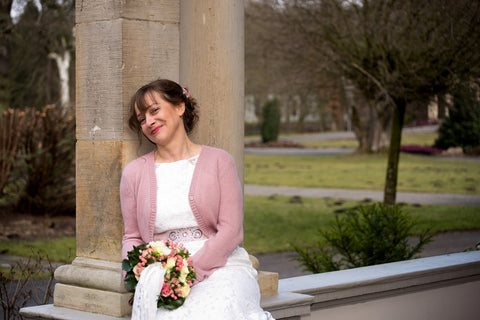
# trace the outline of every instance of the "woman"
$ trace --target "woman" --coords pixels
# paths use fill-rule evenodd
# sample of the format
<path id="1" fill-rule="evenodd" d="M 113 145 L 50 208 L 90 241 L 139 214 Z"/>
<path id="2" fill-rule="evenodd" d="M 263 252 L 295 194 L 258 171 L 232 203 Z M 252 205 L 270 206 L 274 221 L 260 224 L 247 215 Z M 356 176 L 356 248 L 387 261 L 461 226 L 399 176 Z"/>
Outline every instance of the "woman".
<path id="1" fill-rule="evenodd" d="M 173 81 L 160 79 L 152 82 L 139 89 L 132 98 L 129 126 L 146 137 L 157 146 L 155 150 L 131 162 L 124 168 L 120 186 L 121 205 L 125 228 L 122 244 L 122 254 L 125 259 L 128 252 L 135 246 L 155 240 L 166 239 L 182 243 L 191 253 L 197 279 L 183 306 L 170 312 L 162 308 L 156 309 L 156 319 L 233 319 L 272 319 L 270 314 L 259 307 L 260 297 L 256 273 L 245 250 L 239 246 L 243 239 L 243 200 L 242 191 L 233 158 L 223 150 L 193 143 L 188 136 L 197 123 L 197 104 L 188 91 Z"/>

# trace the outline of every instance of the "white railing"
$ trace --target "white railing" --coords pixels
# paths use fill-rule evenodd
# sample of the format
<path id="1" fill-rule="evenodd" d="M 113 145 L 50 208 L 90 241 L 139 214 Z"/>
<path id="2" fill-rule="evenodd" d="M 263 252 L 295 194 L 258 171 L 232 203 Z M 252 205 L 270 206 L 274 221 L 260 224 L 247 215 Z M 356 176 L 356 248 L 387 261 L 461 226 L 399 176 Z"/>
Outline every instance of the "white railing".
<path id="1" fill-rule="evenodd" d="M 278 295 L 262 298 L 262 306 L 271 312 L 278 319 L 326 319 L 330 320 L 339 319 L 383 319 L 394 320 L 399 319 L 420 320 L 433 319 L 437 320 L 468 319 L 480 319 L 480 251 L 472 251 L 365 267 L 326 273 L 283 279 L 279 281 Z"/>

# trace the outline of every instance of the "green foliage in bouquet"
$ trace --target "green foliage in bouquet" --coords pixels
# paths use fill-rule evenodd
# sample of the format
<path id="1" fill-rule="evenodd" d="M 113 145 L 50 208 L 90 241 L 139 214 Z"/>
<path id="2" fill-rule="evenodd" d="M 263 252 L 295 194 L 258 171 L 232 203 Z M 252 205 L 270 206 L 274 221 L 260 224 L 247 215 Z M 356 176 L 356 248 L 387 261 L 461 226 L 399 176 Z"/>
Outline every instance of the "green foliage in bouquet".
<path id="1" fill-rule="evenodd" d="M 147 245 L 146 243 L 138 246 L 134 246 L 132 250 L 127 253 L 128 259 L 124 259 L 122 262 L 122 269 L 126 271 L 126 275 L 124 281 L 127 288 L 133 291 L 136 287 L 138 281 L 133 270 L 134 266 L 141 262 L 140 258 L 142 251 L 146 249 Z M 154 263 L 154 259 L 150 259 L 149 264 Z"/>
<path id="2" fill-rule="evenodd" d="M 432 241 L 434 236 L 428 228 L 420 232 L 416 244 L 411 244 L 415 235 L 412 230 L 417 221 L 403 210 L 402 206 L 397 205 L 391 206 L 379 203 L 368 206 L 361 206 L 344 214 L 335 216 L 335 221 L 327 231 L 319 231 L 325 241 L 318 242 L 317 246 L 304 248 L 293 244 L 294 249 L 300 256 L 294 260 L 299 261 L 306 271 L 318 273 L 386 263 L 411 259 L 421 252 L 426 244 Z"/>

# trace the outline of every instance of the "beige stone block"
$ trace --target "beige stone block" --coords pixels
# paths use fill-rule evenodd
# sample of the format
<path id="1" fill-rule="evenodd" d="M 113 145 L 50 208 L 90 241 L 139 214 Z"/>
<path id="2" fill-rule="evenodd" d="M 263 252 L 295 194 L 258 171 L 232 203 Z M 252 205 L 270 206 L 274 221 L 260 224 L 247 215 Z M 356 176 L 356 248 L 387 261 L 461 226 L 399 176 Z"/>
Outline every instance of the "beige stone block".
<path id="1" fill-rule="evenodd" d="M 78 25 L 76 29 L 77 36 L 76 47 L 76 133 L 78 140 L 122 140 L 124 124 L 122 97 L 122 66 L 123 62 L 122 33 L 122 20 L 104 21 Z"/>
<path id="2" fill-rule="evenodd" d="M 89 288 L 109 291 L 123 293 L 128 292 L 124 284 L 123 276 L 120 262 L 115 262 L 77 257 L 71 265 L 65 265 L 58 267 L 55 271 L 55 280 L 59 283 Z"/>
<path id="3" fill-rule="evenodd" d="M 216 1 L 208 0 L 202 1 L 186 0 L 181 2 L 180 45 L 180 79 L 183 85 L 187 86 L 198 101 L 200 106 L 199 110 L 200 116 L 198 128 L 193 133 L 193 140 L 199 143 L 221 148 L 231 153 L 235 160 L 240 178 L 243 184 L 243 156 L 244 146 L 243 142 L 244 128 L 244 1 Z"/>
<path id="4" fill-rule="evenodd" d="M 263 271 L 259 271 L 258 276 L 258 281 L 260 289 L 260 292 L 262 296 L 266 296 L 276 294 L 278 291 L 278 279 L 279 281 L 278 273 Z"/>
<path id="5" fill-rule="evenodd" d="M 180 42 L 179 27 L 178 23 L 174 24 L 165 24 L 157 22 L 147 21 L 127 20 L 123 22 L 123 56 L 122 75 L 123 79 L 122 98 L 124 102 L 125 120 L 129 118 L 129 104 L 131 97 L 139 87 L 151 81 L 160 78 L 165 78 L 178 81 L 179 77 L 179 50 Z M 136 134 L 132 133 L 126 127 L 127 138 L 137 140 Z"/>
<path id="6" fill-rule="evenodd" d="M 76 146 L 76 181 L 77 195 L 76 199 L 77 213 L 76 229 L 77 251 L 77 256 L 112 261 L 121 262 L 121 242 L 123 234 L 123 219 L 121 213 L 119 195 L 119 187 L 122 168 L 123 154 L 123 143 L 118 141 L 85 141 L 79 140 Z"/>
<path id="7" fill-rule="evenodd" d="M 54 305 L 58 307 L 63 307 L 72 309 L 85 311 L 119 317 L 126 315 L 131 313 L 131 307 L 128 302 L 131 296 L 131 293 L 120 293 L 101 290 L 68 285 L 57 283 L 55 287 L 54 296 Z"/>
<path id="8" fill-rule="evenodd" d="M 249 255 L 250 260 L 254 269 L 258 271 L 259 269 L 259 265 L 260 265 L 259 261 L 255 256 L 251 255 Z"/>
<path id="9" fill-rule="evenodd" d="M 136 134 L 130 131 L 127 125 L 128 118 L 130 114 L 129 104 L 131 97 L 138 88 L 148 82 L 161 77 L 178 81 L 179 75 L 179 24 L 165 24 L 157 22 L 138 20 L 121 20 L 101 21 L 77 25 L 78 38 L 77 43 L 76 94 L 77 138 L 83 140 L 121 140 L 126 139 L 137 140 Z"/>
<path id="10" fill-rule="evenodd" d="M 164 0 L 160 1 L 156 0 L 132 1 L 104 0 L 90 0 L 86 1 L 76 1 L 76 23 L 83 23 L 101 20 L 107 20 L 123 18 L 126 19 L 133 19 L 159 21 L 166 23 L 173 21 L 178 21 L 179 17 L 179 0 Z"/>
<path id="11" fill-rule="evenodd" d="M 123 141 L 122 164 L 122 168 L 127 164 L 137 158 L 147 153 L 152 151 L 156 146 L 145 139 L 139 144 L 138 139 L 136 140 L 125 140 Z"/>

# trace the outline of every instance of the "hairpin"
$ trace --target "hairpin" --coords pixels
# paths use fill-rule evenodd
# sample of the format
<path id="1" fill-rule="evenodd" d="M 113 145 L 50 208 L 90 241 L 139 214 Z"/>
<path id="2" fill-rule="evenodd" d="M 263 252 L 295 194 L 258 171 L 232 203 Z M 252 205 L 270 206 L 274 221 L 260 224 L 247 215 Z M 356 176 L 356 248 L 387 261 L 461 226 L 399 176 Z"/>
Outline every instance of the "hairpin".
<path id="1" fill-rule="evenodd" d="M 189 92 L 187 87 L 183 87 L 183 94 L 188 98 L 190 98 L 190 92 Z"/>

